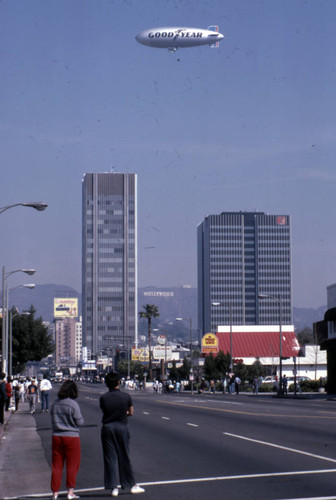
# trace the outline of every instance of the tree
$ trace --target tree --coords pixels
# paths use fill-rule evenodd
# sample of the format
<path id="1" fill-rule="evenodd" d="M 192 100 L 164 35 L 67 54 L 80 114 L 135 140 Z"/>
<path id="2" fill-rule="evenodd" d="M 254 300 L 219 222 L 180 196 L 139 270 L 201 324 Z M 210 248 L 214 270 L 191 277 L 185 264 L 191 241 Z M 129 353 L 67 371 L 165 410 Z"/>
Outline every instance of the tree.
<path id="1" fill-rule="evenodd" d="M 190 360 L 189 361 L 186 357 L 185 359 L 184 357 L 182 366 L 179 368 L 178 369 L 179 379 L 182 380 L 189 380 L 189 377 L 191 365 Z"/>
<path id="2" fill-rule="evenodd" d="M 312 329 L 308 327 L 305 327 L 302 331 L 298 332 L 297 336 L 300 346 L 303 346 L 307 344 L 315 344 L 315 341 Z"/>
<path id="3" fill-rule="evenodd" d="M 230 364 L 231 358 L 229 353 L 224 354 L 224 352 L 220 350 L 215 358 L 215 366 L 218 371 L 221 375 L 221 379 L 222 377 L 223 379 L 230 370 Z"/>
<path id="4" fill-rule="evenodd" d="M 265 376 L 266 372 L 265 368 L 263 366 L 259 360 L 260 359 L 256 359 L 256 360 L 252 365 L 248 367 L 248 377 L 250 382 L 253 382 L 254 378 L 258 378 L 261 376 Z"/>
<path id="5" fill-rule="evenodd" d="M 221 374 L 216 365 L 215 357 L 214 357 L 212 353 L 210 353 L 210 354 L 206 356 L 204 363 L 204 375 L 207 380 L 211 380 L 212 379 L 216 380 L 220 379 L 222 375 Z"/>
<path id="6" fill-rule="evenodd" d="M 135 376 L 136 376 L 141 379 L 143 378 L 144 366 L 141 362 L 137 361 L 132 361 L 132 359 L 129 363 L 128 360 L 123 360 L 118 363 L 118 365 L 117 369 L 120 375 L 125 377 L 128 376 L 128 367 L 129 369 L 131 378 L 135 378 Z"/>
<path id="7" fill-rule="evenodd" d="M 152 365 L 151 360 L 152 356 L 151 349 L 151 327 L 152 317 L 154 318 L 159 316 L 158 308 L 156 305 L 148 304 L 144 307 L 143 305 L 144 311 L 140 311 L 139 314 L 140 319 L 144 318 L 148 320 L 148 332 L 149 354 L 149 379 L 152 380 Z"/>
<path id="8" fill-rule="evenodd" d="M 36 311 L 32 305 L 28 313 L 30 314 L 16 314 L 16 309 L 12 308 L 12 343 L 13 349 L 12 353 L 13 365 L 13 374 L 23 372 L 25 365 L 28 361 L 39 361 L 50 354 L 54 352 L 54 346 L 52 338 L 48 331 L 48 328 L 44 325 L 41 317 L 35 319 Z"/>

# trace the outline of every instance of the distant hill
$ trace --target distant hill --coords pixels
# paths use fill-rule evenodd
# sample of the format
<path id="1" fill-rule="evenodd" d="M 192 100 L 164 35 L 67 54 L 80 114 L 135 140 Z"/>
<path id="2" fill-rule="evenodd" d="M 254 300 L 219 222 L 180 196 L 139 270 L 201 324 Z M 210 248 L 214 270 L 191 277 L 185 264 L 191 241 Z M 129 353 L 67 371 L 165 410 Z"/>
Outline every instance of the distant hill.
<path id="1" fill-rule="evenodd" d="M 34 289 L 30 290 L 23 288 L 18 288 L 9 292 L 9 297 L 10 307 L 15 306 L 21 311 L 29 309 L 32 304 L 36 310 L 36 317 L 41 316 L 44 321 L 53 322 L 53 312 L 54 298 L 79 298 L 79 312 L 81 315 L 81 293 L 66 285 L 44 284 L 46 285 L 37 285 Z"/>
<path id="2" fill-rule="evenodd" d="M 323 320 L 325 313 L 327 309 L 327 306 L 321 306 L 316 309 L 310 308 L 299 308 L 293 307 L 293 322 L 297 331 L 301 331 L 306 327 L 313 329 L 312 328 L 313 323 L 319 321 Z"/>
<path id="3" fill-rule="evenodd" d="M 193 329 L 197 329 L 197 289 L 186 287 L 147 287 L 138 289 L 138 308 L 140 312 L 145 304 L 154 304 L 158 306 L 160 315 L 159 320 L 160 324 L 165 323 L 175 322 L 176 317 L 191 318 L 192 320 Z M 47 285 L 36 285 L 35 289 L 29 290 L 22 288 L 17 288 L 10 292 L 10 306 L 14 305 L 18 307 L 20 311 L 27 309 L 33 304 L 36 310 L 36 315 L 41 316 L 43 320 L 51 322 L 53 319 L 53 302 L 54 298 L 75 297 L 79 298 L 79 314 L 81 314 L 81 293 L 69 286 L 65 285 L 45 284 Z M 327 307 L 321 306 L 316 309 L 310 308 L 293 308 L 294 324 L 298 332 L 306 327 L 312 328 L 313 322 L 322 320 Z"/>

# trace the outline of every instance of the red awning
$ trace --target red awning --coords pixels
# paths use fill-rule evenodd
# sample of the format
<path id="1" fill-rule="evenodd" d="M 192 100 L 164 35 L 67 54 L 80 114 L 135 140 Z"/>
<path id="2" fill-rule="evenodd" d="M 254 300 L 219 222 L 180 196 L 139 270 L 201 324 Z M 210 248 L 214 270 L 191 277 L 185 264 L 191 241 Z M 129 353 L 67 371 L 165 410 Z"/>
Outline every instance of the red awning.
<path id="1" fill-rule="evenodd" d="M 232 352 L 233 358 L 254 358 L 279 357 L 280 337 L 279 332 L 238 332 L 232 331 Z M 282 332 L 282 357 L 292 357 L 298 355 L 300 347 L 296 336 L 294 332 Z M 217 336 L 219 340 L 219 350 L 225 353 L 230 353 L 230 332 L 217 332 Z"/>

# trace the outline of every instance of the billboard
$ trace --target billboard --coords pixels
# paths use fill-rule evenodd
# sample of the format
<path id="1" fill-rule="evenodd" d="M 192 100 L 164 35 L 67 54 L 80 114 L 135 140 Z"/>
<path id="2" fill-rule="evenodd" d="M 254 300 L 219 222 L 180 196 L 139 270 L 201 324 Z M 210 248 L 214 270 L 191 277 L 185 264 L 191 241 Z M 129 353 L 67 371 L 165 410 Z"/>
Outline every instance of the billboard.
<path id="1" fill-rule="evenodd" d="M 172 348 L 173 347 L 169 346 L 155 345 L 153 351 L 153 358 L 156 360 L 160 360 L 162 359 L 166 361 L 171 361 L 173 358 L 172 352 Z"/>
<path id="2" fill-rule="evenodd" d="M 208 354 L 211 353 L 217 353 L 219 349 L 218 348 L 218 337 L 212 333 L 208 333 L 203 336 L 202 341 L 202 353 Z"/>
<path id="3" fill-rule="evenodd" d="M 78 298 L 54 298 L 54 318 L 79 317 L 78 316 Z"/>
<path id="4" fill-rule="evenodd" d="M 132 348 L 132 361 L 149 362 L 149 352 L 148 348 Z"/>

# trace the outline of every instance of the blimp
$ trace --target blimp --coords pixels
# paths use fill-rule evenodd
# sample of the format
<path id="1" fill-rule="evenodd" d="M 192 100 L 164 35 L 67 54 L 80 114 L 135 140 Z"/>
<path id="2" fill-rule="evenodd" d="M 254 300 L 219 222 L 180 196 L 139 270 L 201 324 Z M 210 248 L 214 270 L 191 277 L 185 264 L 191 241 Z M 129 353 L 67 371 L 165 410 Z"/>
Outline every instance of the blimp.
<path id="1" fill-rule="evenodd" d="M 219 32 L 219 28 L 216 24 L 205 29 L 186 27 L 161 27 L 144 30 L 137 34 L 135 38 L 137 42 L 143 45 L 155 48 L 164 48 L 173 53 L 179 48 L 186 48 L 205 45 L 208 45 L 213 48 L 217 48 L 220 41 L 225 37 Z"/>

